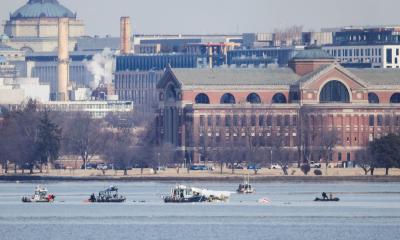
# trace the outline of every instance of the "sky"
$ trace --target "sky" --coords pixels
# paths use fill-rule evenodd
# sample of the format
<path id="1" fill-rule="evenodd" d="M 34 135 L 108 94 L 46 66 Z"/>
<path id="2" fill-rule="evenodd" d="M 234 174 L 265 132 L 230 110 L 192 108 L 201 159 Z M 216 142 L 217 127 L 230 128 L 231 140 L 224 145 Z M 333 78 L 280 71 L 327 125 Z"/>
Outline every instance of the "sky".
<path id="1" fill-rule="evenodd" d="M 398 12 L 400 5 L 400 0 L 196 0 L 73 0 L 59 0 L 62 4 L 78 14 L 78 18 L 85 21 L 87 35 L 97 35 L 104 36 L 108 34 L 115 36 L 119 36 L 119 17 L 129 15 L 132 19 L 132 24 L 134 33 L 152 34 L 156 33 L 163 34 L 187 34 L 191 33 L 204 34 L 224 33 L 228 34 L 248 32 L 270 32 L 277 28 L 284 28 L 296 25 L 302 26 L 305 31 L 312 30 L 317 31 L 324 27 L 332 27 L 369 25 L 400 24 L 400 16 Z M 0 0 L 0 18 L 3 22 L 8 19 L 10 13 L 14 11 L 29 0 Z"/>

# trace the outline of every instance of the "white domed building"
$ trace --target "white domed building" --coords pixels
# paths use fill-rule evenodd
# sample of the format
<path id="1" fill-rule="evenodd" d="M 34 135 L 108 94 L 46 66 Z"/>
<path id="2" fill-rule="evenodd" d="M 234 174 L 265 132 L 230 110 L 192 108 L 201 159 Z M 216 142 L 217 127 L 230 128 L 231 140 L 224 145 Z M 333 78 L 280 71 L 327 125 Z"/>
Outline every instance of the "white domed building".
<path id="1" fill-rule="evenodd" d="M 4 28 L 4 32 L 11 40 L 6 44 L 16 49 L 23 50 L 27 52 L 51 52 L 57 50 L 58 22 L 58 18 L 69 18 L 70 22 L 69 26 L 70 36 L 70 50 L 72 51 L 74 48 L 78 38 L 85 35 L 85 27 L 83 21 L 77 19 L 77 15 L 67 8 L 59 3 L 58 0 L 29 0 L 28 3 L 23 6 L 10 15 L 10 19 L 6 21 Z"/>

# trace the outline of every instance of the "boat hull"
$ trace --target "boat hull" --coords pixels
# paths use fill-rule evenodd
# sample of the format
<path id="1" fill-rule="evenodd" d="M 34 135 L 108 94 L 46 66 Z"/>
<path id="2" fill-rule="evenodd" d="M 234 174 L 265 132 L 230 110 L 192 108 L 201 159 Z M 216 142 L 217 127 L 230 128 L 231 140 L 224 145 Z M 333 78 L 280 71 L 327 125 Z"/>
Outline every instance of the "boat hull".
<path id="1" fill-rule="evenodd" d="M 36 200 L 26 197 L 23 197 L 22 200 L 23 203 L 49 203 L 54 201 L 52 200 L 46 199 Z"/>
<path id="2" fill-rule="evenodd" d="M 89 202 L 96 203 L 122 203 L 126 201 L 126 199 L 124 198 L 120 198 L 122 199 L 97 199 L 93 201 L 91 200 L 89 200 Z"/>
<path id="3" fill-rule="evenodd" d="M 204 196 L 195 196 L 187 198 L 179 198 L 173 197 L 167 196 L 169 197 L 165 197 L 164 200 L 165 203 L 190 203 L 203 202 L 207 201 L 207 198 Z"/>
<path id="4" fill-rule="evenodd" d="M 337 202 L 341 200 L 339 198 L 327 199 L 319 198 L 315 198 L 315 200 L 313 201 L 318 202 Z"/>
<path id="5" fill-rule="evenodd" d="M 237 193 L 240 194 L 251 194 L 255 192 L 254 190 L 237 190 Z"/>

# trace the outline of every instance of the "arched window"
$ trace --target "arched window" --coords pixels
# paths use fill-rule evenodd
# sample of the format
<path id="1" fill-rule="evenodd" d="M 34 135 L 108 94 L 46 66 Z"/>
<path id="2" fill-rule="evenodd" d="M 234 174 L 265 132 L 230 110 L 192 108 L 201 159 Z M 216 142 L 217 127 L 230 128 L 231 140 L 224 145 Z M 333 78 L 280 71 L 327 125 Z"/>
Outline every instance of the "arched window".
<path id="1" fill-rule="evenodd" d="M 235 98 L 232 94 L 228 93 L 224 94 L 221 98 L 220 103 L 223 104 L 235 104 L 236 102 Z"/>
<path id="2" fill-rule="evenodd" d="M 210 104 L 210 102 L 209 98 L 206 94 L 202 93 L 201 93 L 197 95 L 195 99 L 195 103 L 198 104 Z"/>
<path id="3" fill-rule="evenodd" d="M 177 95 L 175 89 L 172 85 L 169 85 L 166 92 L 166 100 L 171 100 L 176 101 L 177 97 Z"/>
<path id="4" fill-rule="evenodd" d="M 283 104 L 287 103 L 287 100 L 285 95 L 281 93 L 278 93 L 274 95 L 272 99 L 272 103 L 275 104 Z"/>
<path id="5" fill-rule="evenodd" d="M 376 95 L 378 94 L 373 93 L 369 93 L 368 96 L 368 100 L 370 104 L 379 104 L 380 101 L 378 96 Z"/>
<path id="6" fill-rule="evenodd" d="M 396 104 L 400 103 L 400 93 L 396 93 L 392 95 L 390 101 L 390 103 L 396 103 Z"/>
<path id="7" fill-rule="evenodd" d="M 255 93 L 250 93 L 252 94 L 249 94 L 247 98 L 247 102 L 253 104 L 261 104 L 261 99 L 259 95 Z"/>
<path id="8" fill-rule="evenodd" d="M 323 103 L 338 102 L 345 103 L 349 103 L 350 101 L 350 97 L 349 92 L 345 85 L 339 81 L 335 80 L 327 83 L 323 88 L 320 94 L 320 102 Z"/>

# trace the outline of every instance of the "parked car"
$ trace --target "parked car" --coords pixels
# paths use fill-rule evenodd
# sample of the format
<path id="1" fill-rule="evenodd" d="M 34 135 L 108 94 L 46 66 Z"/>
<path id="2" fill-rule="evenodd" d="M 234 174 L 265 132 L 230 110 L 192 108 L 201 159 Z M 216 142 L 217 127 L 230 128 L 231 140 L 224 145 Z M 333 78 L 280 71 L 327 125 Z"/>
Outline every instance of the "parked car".
<path id="1" fill-rule="evenodd" d="M 88 170 L 93 169 L 97 169 L 97 164 L 95 163 L 86 163 L 86 169 Z M 81 169 L 85 169 L 85 165 L 83 164 L 81 167 Z"/>
<path id="2" fill-rule="evenodd" d="M 240 164 L 234 164 L 232 168 L 232 165 L 228 165 L 229 170 L 230 169 L 234 168 L 235 169 L 244 169 L 244 167 Z"/>
<path id="3" fill-rule="evenodd" d="M 321 168 L 321 163 L 316 163 L 313 161 L 310 162 L 310 167 L 313 168 Z"/>
<path id="4" fill-rule="evenodd" d="M 96 169 L 99 170 L 107 170 L 108 168 L 108 166 L 106 164 L 102 163 L 101 163 L 97 165 Z"/>
<path id="5" fill-rule="evenodd" d="M 190 170 L 195 171 L 205 171 L 210 170 L 208 166 L 202 165 L 192 165 L 190 168 Z"/>
<path id="6" fill-rule="evenodd" d="M 249 170 L 259 170 L 262 168 L 260 166 L 255 164 L 250 164 L 252 165 L 248 165 L 247 168 Z"/>

